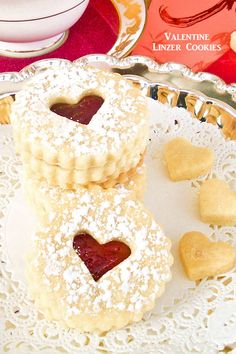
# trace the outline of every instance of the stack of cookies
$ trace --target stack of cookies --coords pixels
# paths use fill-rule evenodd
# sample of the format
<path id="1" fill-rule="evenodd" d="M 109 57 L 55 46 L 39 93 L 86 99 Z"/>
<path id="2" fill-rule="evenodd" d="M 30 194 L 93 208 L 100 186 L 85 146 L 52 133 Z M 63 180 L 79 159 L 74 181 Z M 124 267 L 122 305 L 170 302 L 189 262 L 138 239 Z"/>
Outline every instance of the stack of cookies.
<path id="1" fill-rule="evenodd" d="M 93 182 L 104 187 L 111 187 L 119 183 L 127 182 L 142 164 L 148 138 L 147 105 L 145 99 L 133 85 L 119 75 L 92 68 L 73 65 L 68 69 L 59 71 L 49 70 L 33 79 L 26 89 L 17 94 L 15 103 L 12 108 L 11 119 L 14 129 L 14 134 L 16 149 L 21 156 L 25 172 L 30 177 L 44 178 L 51 185 L 72 189 L 76 189 L 80 185 L 87 186 Z"/>
<path id="2" fill-rule="evenodd" d="M 41 224 L 35 234 L 32 249 L 29 253 L 27 263 L 27 276 L 29 284 L 29 292 L 36 305 L 48 319 L 57 320 L 67 326 L 85 331 L 105 331 L 116 328 L 120 328 L 131 322 L 140 320 L 145 312 L 154 307 L 155 299 L 163 293 L 165 282 L 170 279 L 170 267 L 172 260 L 170 253 L 170 243 L 152 216 L 137 199 L 141 197 L 145 178 L 144 156 L 148 141 L 149 128 L 148 119 L 148 109 L 146 99 L 132 83 L 116 74 L 77 64 L 72 64 L 60 70 L 49 69 L 36 76 L 30 81 L 25 89 L 18 93 L 12 107 L 11 115 L 16 149 L 22 159 L 24 175 L 24 183 L 27 196 L 41 218 Z"/>

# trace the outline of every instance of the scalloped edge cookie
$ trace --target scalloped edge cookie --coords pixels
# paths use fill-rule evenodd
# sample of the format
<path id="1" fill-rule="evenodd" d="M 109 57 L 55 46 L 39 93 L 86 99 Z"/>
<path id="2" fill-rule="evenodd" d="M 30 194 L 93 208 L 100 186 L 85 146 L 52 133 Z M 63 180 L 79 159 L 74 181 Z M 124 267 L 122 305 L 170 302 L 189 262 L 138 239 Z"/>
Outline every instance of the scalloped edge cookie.
<path id="1" fill-rule="evenodd" d="M 121 328 L 127 324 L 141 320 L 145 312 L 150 310 L 154 307 L 156 299 L 164 293 L 165 283 L 171 279 L 170 265 L 174 262 L 170 252 L 171 244 L 151 215 L 138 200 L 131 199 L 129 194 L 119 192 L 114 189 L 105 190 L 99 187 L 89 189 L 80 188 L 76 193 L 62 197 L 49 216 L 52 222 L 48 225 L 39 227 L 33 241 L 33 247 L 28 255 L 27 268 L 28 290 L 38 309 L 43 313 L 47 320 L 56 320 L 64 326 L 90 332 L 101 332 Z M 121 263 L 105 274 L 96 283 L 83 262 L 72 247 L 74 236 L 84 230 L 93 236 L 101 244 L 106 243 L 114 239 L 124 242 L 131 250 L 131 255 Z"/>
<path id="2" fill-rule="evenodd" d="M 147 99 L 139 89 L 121 75 L 78 64 L 72 64 L 59 70 L 49 69 L 37 75 L 29 81 L 24 89 L 17 93 L 11 108 L 11 121 L 13 128 L 16 151 L 25 158 L 27 154 L 35 161 L 42 161 L 46 165 L 71 171 L 79 171 L 81 177 L 75 182 L 86 184 L 92 181 L 103 182 L 116 172 L 117 176 L 122 172 L 128 171 L 137 164 L 147 145 L 149 132 Z M 105 101 L 88 125 L 74 122 L 51 111 L 49 107 L 58 102 L 75 103 L 88 94 L 95 94 L 101 96 Z M 58 170 L 53 170 L 56 180 Z M 67 182 L 72 183 L 71 178 L 67 176 Z"/>

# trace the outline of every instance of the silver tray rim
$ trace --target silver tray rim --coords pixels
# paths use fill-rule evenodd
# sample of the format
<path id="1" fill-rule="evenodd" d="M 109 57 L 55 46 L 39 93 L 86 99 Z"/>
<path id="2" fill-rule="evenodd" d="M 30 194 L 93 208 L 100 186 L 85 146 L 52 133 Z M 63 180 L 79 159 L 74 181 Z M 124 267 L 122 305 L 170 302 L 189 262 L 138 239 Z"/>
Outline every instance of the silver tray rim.
<path id="1" fill-rule="evenodd" d="M 209 100 L 224 109 L 236 118 L 236 83 L 228 85 L 222 79 L 215 75 L 205 72 L 194 72 L 188 67 L 186 65 L 175 62 L 167 62 L 163 64 L 160 64 L 148 57 L 138 55 L 136 56 L 130 56 L 122 59 L 118 59 L 112 56 L 104 54 L 90 54 L 77 59 L 72 62 L 66 59 L 55 58 L 43 59 L 28 65 L 18 72 L 6 72 L 0 73 L 0 98 L 13 94 L 22 89 L 27 81 L 29 79 L 41 71 L 51 67 L 58 67 L 62 68 L 71 65 L 71 63 L 79 63 L 102 66 L 104 68 L 108 68 L 112 70 L 116 68 L 121 69 L 129 69 L 138 64 L 145 66 L 151 77 L 154 74 L 168 74 L 170 77 L 175 75 L 176 73 L 182 77 L 183 81 L 186 79 L 193 83 L 197 83 L 199 87 L 198 89 L 184 89 L 166 79 L 165 82 L 143 77 L 138 73 L 135 75 L 123 75 L 132 80 L 137 81 L 143 86 L 158 85 L 163 85 L 170 89 L 185 92 L 189 94 L 193 94 L 205 100 Z M 203 86 L 206 82 L 211 84 L 213 88 L 218 95 L 222 95 L 222 99 L 217 99 L 203 93 L 202 91 Z M 229 94 L 232 105 L 224 102 L 223 97 L 225 94 Z"/>

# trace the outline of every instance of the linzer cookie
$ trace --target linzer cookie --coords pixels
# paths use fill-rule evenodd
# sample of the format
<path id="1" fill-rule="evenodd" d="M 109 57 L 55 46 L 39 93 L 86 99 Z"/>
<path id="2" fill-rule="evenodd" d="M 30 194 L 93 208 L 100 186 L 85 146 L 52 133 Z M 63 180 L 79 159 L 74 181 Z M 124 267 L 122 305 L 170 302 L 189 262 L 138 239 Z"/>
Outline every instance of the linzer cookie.
<path id="1" fill-rule="evenodd" d="M 74 194 L 82 187 L 78 185 L 75 190 L 67 189 L 68 188 L 63 189 L 58 186 L 50 186 L 44 178 L 39 179 L 28 175 L 25 172 L 23 180 L 23 186 L 26 198 L 30 204 L 36 212 L 40 218 L 40 219 L 45 225 L 48 221 L 48 216 L 51 210 L 53 210 L 60 202 L 61 198 L 65 199 L 68 198 L 73 198 Z M 120 180 L 112 187 L 123 193 L 129 193 L 132 198 L 138 199 L 142 201 L 146 185 L 146 167 L 144 164 L 138 168 L 135 173 L 130 176 L 129 175 L 125 181 Z M 89 189 L 96 187 L 96 184 L 91 183 L 85 187 Z M 105 189 L 110 188 L 107 185 Z"/>
<path id="2" fill-rule="evenodd" d="M 139 200 L 143 201 L 147 185 L 147 171 L 146 166 L 147 165 L 143 164 L 141 166 L 137 168 L 135 173 L 130 176 L 125 182 L 120 182 L 113 187 L 117 189 L 118 190 L 127 190 L 133 193 L 134 197 Z"/>
<path id="3" fill-rule="evenodd" d="M 59 186 L 66 189 L 76 189 L 80 186 L 84 184 L 88 185 L 92 183 L 97 183 L 92 181 L 87 183 L 87 171 L 74 169 L 72 170 L 64 169 L 58 166 L 46 164 L 43 160 L 36 159 L 28 153 L 23 153 L 22 156 L 24 163 L 24 169 L 27 175 L 32 178 L 36 177 L 40 179 L 43 176 L 47 176 L 46 178 L 49 184 L 53 186 Z M 109 176 L 109 180 L 101 181 L 98 184 L 104 188 L 110 188 L 114 186 L 119 183 L 126 183 L 129 179 L 143 163 L 144 159 L 142 155 L 137 165 L 129 170 L 121 173 L 116 169 L 113 174 Z M 79 183 L 76 181 L 80 181 Z"/>
<path id="4" fill-rule="evenodd" d="M 56 320 L 68 327 L 90 332 L 96 331 L 101 332 L 120 328 L 130 323 L 141 320 L 144 313 L 152 309 L 157 298 L 163 293 L 166 283 L 171 277 L 170 267 L 172 263 L 172 257 L 170 253 L 170 242 L 165 236 L 159 226 L 153 219 L 150 213 L 144 209 L 141 203 L 131 198 L 129 194 L 111 189 L 105 190 L 97 186 L 90 189 L 86 188 L 81 188 L 75 193 L 68 191 L 67 196 L 61 196 L 60 201 L 49 214 L 50 224 L 41 227 L 37 230 L 27 262 L 27 275 L 29 292 L 37 307 L 45 316 L 49 320 Z"/>
<path id="5" fill-rule="evenodd" d="M 25 89 L 16 94 L 16 99 L 12 106 L 11 121 L 13 126 L 16 149 L 22 157 L 24 163 L 30 164 L 32 170 L 40 171 L 41 177 L 46 178 L 49 182 L 53 180 L 60 184 L 81 184 L 86 185 L 92 182 L 101 183 L 118 177 L 121 173 L 125 173 L 137 166 L 146 148 L 148 139 L 148 111 L 146 99 L 138 88 L 118 74 L 111 73 L 94 68 L 76 64 L 72 64 L 59 70 L 50 69 L 36 76 L 30 81 Z"/>

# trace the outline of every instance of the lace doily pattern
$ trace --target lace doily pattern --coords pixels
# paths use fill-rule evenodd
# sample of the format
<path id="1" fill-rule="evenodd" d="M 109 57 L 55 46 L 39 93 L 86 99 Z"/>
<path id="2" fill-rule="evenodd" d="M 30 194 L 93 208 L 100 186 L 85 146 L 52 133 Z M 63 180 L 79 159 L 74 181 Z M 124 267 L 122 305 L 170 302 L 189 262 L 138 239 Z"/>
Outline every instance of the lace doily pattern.
<path id="1" fill-rule="evenodd" d="M 205 279 L 198 283 L 189 282 L 189 287 L 180 291 L 177 283 L 176 290 L 172 294 L 171 305 L 164 307 L 158 307 L 142 321 L 118 331 L 108 333 L 101 336 L 88 334 L 81 334 L 77 331 L 60 328 L 55 322 L 48 322 L 35 309 L 27 294 L 25 285 L 17 279 L 9 265 L 5 237 L 5 228 L 8 212 L 15 195 L 20 186 L 19 178 L 20 164 L 14 153 L 11 127 L 0 127 L 0 245 L 1 273 L 0 282 L 0 352 L 5 353 L 42 353 L 47 354 L 72 353 L 76 354 L 95 353 L 147 353 L 164 354 L 169 353 L 178 354 L 193 353 L 212 354 L 221 353 L 225 346 L 233 346 L 236 341 L 236 268 L 224 275 L 209 279 Z M 226 140 L 215 126 L 191 118 L 188 112 L 183 109 L 175 108 L 171 111 L 168 107 L 152 102 L 151 105 L 155 104 L 160 114 L 153 116 L 151 124 L 151 133 L 147 164 L 152 163 L 153 156 L 161 158 L 163 144 L 174 137 L 181 136 L 190 140 L 195 144 L 212 147 L 216 155 L 214 167 L 210 175 L 225 179 L 235 188 L 236 142 Z M 235 233 L 235 227 L 226 227 L 210 226 L 211 239 L 228 241 L 236 246 Z M 188 182 L 192 189 L 197 191 L 203 178 Z"/>

